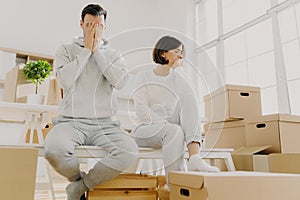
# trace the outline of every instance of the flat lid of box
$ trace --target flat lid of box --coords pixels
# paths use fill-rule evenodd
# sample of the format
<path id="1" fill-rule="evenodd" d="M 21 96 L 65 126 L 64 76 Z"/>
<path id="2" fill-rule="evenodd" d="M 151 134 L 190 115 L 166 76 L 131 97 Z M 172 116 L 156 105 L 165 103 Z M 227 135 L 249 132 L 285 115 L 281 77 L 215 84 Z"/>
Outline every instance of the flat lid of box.
<path id="1" fill-rule="evenodd" d="M 270 115 L 267 115 L 261 116 L 256 119 L 251 119 L 251 121 L 246 122 L 248 123 L 258 123 L 274 121 L 282 121 L 289 122 L 300 123 L 300 117 L 299 115 L 283 114 L 274 114 Z"/>
<path id="2" fill-rule="evenodd" d="M 169 174 L 168 178 L 169 184 L 177 185 L 194 188 L 197 189 L 202 189 L 204 186 L 204 177 L 200 175 L 198 177 L 197 173 L 195 177 L 195 172 L 186 171 L 188 172 L 175 171 L 177 172 L 169 172 Z"/>
<path id="3" fill-rule="evenodd" d="M 203 176 L 204 178 L 204 183 L 205 181 L 205 177 L 241 177 L 258 176 L 264 177 L 267 176 L 280 176 L 285 177 L 283 176 L 291 177 L 293 176 L 300 177 L 300 174 L 292 174 L 276 173 L 262 172 L 244 171 L 235 171 L 233 172 L 222 172 L 218 173 L 206 172 L 188 172 L 191 174 L 199 176 Z"/>
<path id="4" fill-rule="evenodd" d="M 207 100 L 212 97 L 217 95 L 222 92 L 229 90 L 233 91 L 250 92 L 260 92 L 260 88 L 258 87 L 251 86 L 237 85 L 224 85 L 223 87 L 219 88 L 212 92 L 211 92 L 208 94 L 204 96 L 204 100 Z"/>
<path id="5" fill-rule="evenodd" d="M 236 120 L 234 121 L 218 122 L 214 123 L 210 123 L 204 124 L 204 129 L 206 130 L 211 129 L 209 130 L 214 129 L 219 129 L 228 128 L 237 127 L 241 127 L 245 126 L 245 121 L 243 120 Z"/>
<path id="6" fill-rule="evenodd" d="M 266 149 L 270 147 L 272 145 L 268 145 L 264 146 L 248 146 L 242 147 L 238 149 L 231 153 L 234 154 L 240 154 L 238 155 L 242 154 L 249 155 L 257 153 Z"/>
<path id="7" fill-rule="evenodd" d="M 169 172 L 169 183 L 172 184 L 189 187 L 195 188 L 197 187 L 191 187 L 196 185 L 196 182 L 204 184 L 205 187 L 205 177 L 241 177 L 260 176 L 262 177 L 271 176 L 294 177 L 292 176 L 300 177 L 300 174 L 292 174 L 278 173 L 262 172 L 244 171 L 224 172 L 215 173 L 211 172 L 202 172 L 186 171 L 188 172 L 172 171 L 174 172 Z M 194 184 L 192 183 L 195 182 Z"/>

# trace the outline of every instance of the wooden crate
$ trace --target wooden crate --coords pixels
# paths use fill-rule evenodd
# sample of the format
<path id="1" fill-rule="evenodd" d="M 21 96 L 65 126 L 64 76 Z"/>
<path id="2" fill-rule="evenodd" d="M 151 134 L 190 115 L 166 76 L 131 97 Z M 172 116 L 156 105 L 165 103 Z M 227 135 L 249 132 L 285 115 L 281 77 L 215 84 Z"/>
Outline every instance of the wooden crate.
<path id="1" fill-rule="evenodd" d="M 144 190 L 146 191 L 140 190 L 128 190 L 124 189 L 122 190 L 95 190 L 88 192 L 87 200 L 155 200 L 157 199 L 157 195 L 155 190 L 150 191 Z"/>
<path id="2" fill-rule="evenodd" d="M 131 174 L 121 174 L 113 179 L 103 184 L 97 186 L 92 190 L 87 192 L 87 200 L 120 200 L 118 199 L 127 200 L 157 200 L 157 191 L 156 193 L 157 185 L 157 177 L 149 175 Z"/>

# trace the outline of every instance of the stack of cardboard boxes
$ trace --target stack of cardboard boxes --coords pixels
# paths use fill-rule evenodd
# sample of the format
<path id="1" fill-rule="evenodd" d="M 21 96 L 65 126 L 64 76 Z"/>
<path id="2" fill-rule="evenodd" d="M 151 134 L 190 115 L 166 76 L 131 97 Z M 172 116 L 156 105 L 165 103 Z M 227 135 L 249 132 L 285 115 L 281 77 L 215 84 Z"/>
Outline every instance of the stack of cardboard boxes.
<path id="1" fill-rule="evenodd" d="M 289 166 L 291 165 L 296 166 L 300 164 L 300 146 L 297 141 L 300 139 L 300 116 L 296 116 L 285 114 L 262 115 L 261 108 L 261 99 L 260 88 L 255 87 L 232 85 L 225 85 L 225 86 L 209 94 L 204 97 L 205 105 L 205 114 L 209 121 L 204 127 L 205 131 L 205 144 L 206 148 L 234 148 L 235 152 L 231 154 L 237 170 L 275 172 L 300 173 L 300 168 Z M 217 164 L 222 170 L 226 170 L 221 162 Z"/>
<path id="2" fill-rule="evenodd" d="M 273 199 L 271 200 L 294 199 L 300 199 L 300 190 L 297 188 L 300 183 L 300 174 L 285 174 L 288 173 L 300 173 L 300 145 L 298 145 L 300 125 L 300 116 L 285 115 L 279 114 L 262 116 L 261 111 L 260 89 L 256 87 L 251 87 L 231 85 L 227 85 L 222 88 L 206 96 L 205 97 L 205 111 L 210 123 L 204 125 L 206 137 L 205 142 L 205 148 L 234 148 L 235 151 L 232 156 L 237 172 L 223 172 L 219 173 L 199 172 L 169 172 L 170 196 L 170 200 L 222 200 L 226 199 L 235 200 L 250 200 L 254 199 L 258 200 Z M 222 163 L 217 163 L 219 167 L 223 167 Z M 270 172 L 280 172 L 278 173 L 268 173 Z"/>

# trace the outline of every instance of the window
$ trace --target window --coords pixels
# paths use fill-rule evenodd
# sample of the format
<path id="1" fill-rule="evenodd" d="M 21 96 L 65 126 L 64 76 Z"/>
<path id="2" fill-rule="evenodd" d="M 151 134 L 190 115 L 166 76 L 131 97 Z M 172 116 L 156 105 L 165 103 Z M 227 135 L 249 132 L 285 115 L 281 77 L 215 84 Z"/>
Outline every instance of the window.
<path id="1" fill-rule="evenodd" d="M 282 48 L 284 59 L 284 63 L 285 67 L 288 86 L 290 105 L 291 109 L 291 113 L 294 114 L 300 115 L 300 95 L 299 91 L 300 85 L 300 41 L 299 34 L 300 28 L 299 30 L 300 20 L 300 2 L 284 10 L 278 13 L 279 20 L 280 32 L 281 36 Z"/>
<path id="2" fill-rule="evenodd" d="M 199 44 L 203 44 L 215 39 L 218 37 L 218 24 L 217 5 L 217 0 L 204 0 L 199 3 L 199 12 L 198 10 L 199 15 L 197 27 L 198 27 L 198 31 L 199 35 L 198 36 L 199 40 Z"/>
<path id="3" fill-rule="evenodd" d="M 210 88 L 216 88 L 223 75 L 226 84 L 231 84 L 257 86 L 261 88 L 262 104 L 263 114 L 268 114 L 277 113 L 279 107 L 287 108 L 285 100 L 280 100 L 284 98 L 290 101 L 291 112 L 294 114 L 300 114 L 300 93 L 296 90 L 300 88 L 300 27 L 300 3 L 296 3 L 292 0 L 280 0 L 276 1 L 266 0 L 231 0 L 211 1 L 209 7 L 208 0 L 202 0 L 198 5 L 199 16 L 202 15 L 198 19 L 204 24 L 202 29 L 198 27 L 198 38 L 199 43 L 213 53 L 207 54 L 216 56 L 212 59 L 219 62 L 211 62 L 216 65 L 224 66 L 224 74 L 218 75 L 219 71 L 217 66 L 213 70 L 206 68 L 205 79 Z M 221 3 L 222 13 L 222 21 L 218 21 L 218 3 Z M 284 91 L 276 89 L 278 84 L 282 86 L 287 86 L 288 90 Z M 219 36 L 217 27 L 223 27 L 223 32 Z M 283 6 L 275 6 L 271 7 L 271 1 Z M 277 75 L 282 69 L 286 71 L 286 74 Z M 212 5 L 216 6 L 213 9 Z M 215 28 L 208 28 L 209 26 Z M 270 10 L 275 12 L 269 12 Z"/>
<path id="4" fill-rule="evenodd" d="M 270 1 L 268 0 L 250 0 L 252 1 L 246 0 L 222 0 L 223 16 L 223 20 L 224 26 L 223 24 L 224 33 L 228 32 L 254 19 L 266 13 L 266 10 L 270 8 Z"/>

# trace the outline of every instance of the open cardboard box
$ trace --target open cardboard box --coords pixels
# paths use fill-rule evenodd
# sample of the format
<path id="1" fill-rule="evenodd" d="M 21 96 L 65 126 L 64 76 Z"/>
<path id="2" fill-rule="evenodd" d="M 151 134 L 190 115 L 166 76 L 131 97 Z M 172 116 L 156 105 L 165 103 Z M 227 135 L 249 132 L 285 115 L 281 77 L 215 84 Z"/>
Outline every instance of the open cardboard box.
<path id="1" fill-rule="evenodd" d="M 238 171 L 253 171 L 253 157 L 254 155 L 262 153 L 264 150 L 269 148 L 271 146 L 269 145 L 265 146 L 248 146 L 242 147 L 238 149 L 231 153 L 232 158 L 236 169 Z"/>
<path id="2" fill-rule="evenodd" d="M 219 173 L 197 172 L 169 172 L 170 194 L 170 200 L 222 200 L 226 199 L 235 200 L 281 200 L 285 199 L 294 200 L 298 200 L 300 196 L 300 192 L 299 188 L 300 182 L 300 175 L 254 172 L 225 172 Z"/>
<path id="3" fill-rule="evenodd" d="M 254 171 L 266 172 L 285 173 L 300 174 L 300 154 L 285 154 L 271 153 L 273 154 L 265 155 L 254 155 L 253 158 L 253 167 Z"/>

